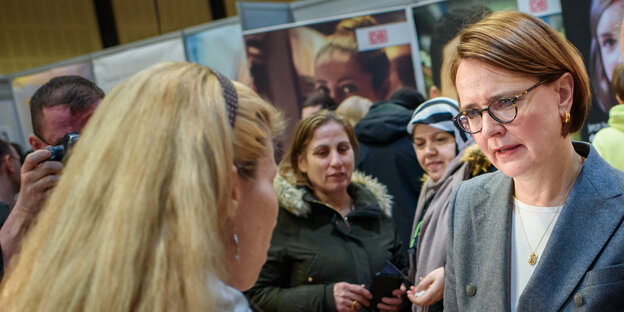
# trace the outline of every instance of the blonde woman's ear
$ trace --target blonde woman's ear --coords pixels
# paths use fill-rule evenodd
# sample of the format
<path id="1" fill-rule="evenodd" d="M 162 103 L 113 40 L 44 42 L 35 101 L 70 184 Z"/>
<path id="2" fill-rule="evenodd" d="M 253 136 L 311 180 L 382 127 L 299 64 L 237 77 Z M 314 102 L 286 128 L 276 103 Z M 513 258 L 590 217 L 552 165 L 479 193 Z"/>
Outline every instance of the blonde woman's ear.
<path id="1" fill-rule="evenodd" d="M 236 215 L 240 205 L 241 191 L 241 184 L 240 177 L 238 173 L 238 170 L 234 164 L 231 168 L 232 172 L 232 178 L 231 197 L 230 204 L 228 208 L 228 219 L 233 220 Z"/>

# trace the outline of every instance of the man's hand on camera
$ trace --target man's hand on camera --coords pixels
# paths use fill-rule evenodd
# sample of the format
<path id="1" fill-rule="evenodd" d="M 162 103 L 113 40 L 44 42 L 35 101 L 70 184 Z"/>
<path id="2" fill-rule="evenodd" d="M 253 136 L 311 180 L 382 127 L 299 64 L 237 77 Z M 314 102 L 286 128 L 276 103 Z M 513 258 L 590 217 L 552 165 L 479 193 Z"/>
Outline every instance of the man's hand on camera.
<path id="1" fill-rule="evenodd" d="M 58 174 L 62 168 L 62 163 L 57 161 L 45 161 L 50 157 L 51 153 L 46 149 L 41 149 L 30 154 L 26 157 L 21 170 L 21 189 L 16 203 L 8 217 L 5 223 L 0 230 L 0 241 L 4 266 L 8 265 L 10 258 L 15 254 L 19 252 L 21 241 L 33 221 L 41 210 L 58 180 Z"/>
<path id="2" fill-rule="evenodd" d="M 46 161 L 50 156 L 50 152 L 46 149 L 41 149 L 30 154 L 26 157 L 21 170 L 21 190 L 14 209 L 20 209 L 26 212 L 34 215 L 38 214 L 58 180 L 58 174 L 62 168 L 62 163 L 58 161 Z"/>

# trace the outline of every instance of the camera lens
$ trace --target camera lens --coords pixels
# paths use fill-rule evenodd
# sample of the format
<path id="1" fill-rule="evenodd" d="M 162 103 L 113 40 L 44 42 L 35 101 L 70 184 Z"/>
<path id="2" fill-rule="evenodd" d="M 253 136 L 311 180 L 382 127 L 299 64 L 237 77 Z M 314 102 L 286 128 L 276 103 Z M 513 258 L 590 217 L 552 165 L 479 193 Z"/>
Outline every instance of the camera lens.
<path id="1" fill-rule="evenodd" d="M 47 160 L 56 161 L 62 161 L 62 160 L 65 155 L 65 150 L 64 146 L 60 145 L 56 146 L 55 146 L 47 148 L 51 153 L 51 155 L 49 159 Z"/>

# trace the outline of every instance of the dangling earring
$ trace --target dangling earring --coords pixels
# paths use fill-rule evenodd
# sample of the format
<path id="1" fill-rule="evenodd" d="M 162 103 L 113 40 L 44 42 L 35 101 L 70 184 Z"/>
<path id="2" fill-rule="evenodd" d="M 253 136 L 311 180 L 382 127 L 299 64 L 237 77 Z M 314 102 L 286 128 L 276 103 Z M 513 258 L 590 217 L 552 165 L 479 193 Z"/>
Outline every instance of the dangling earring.
<path id="1" fill-rule="evenodd" d="M 569 112 L 567 111 L 566 110 L 565 115 L 563 122 L 565 124 L 569 122 L 571 118 L 571 116 Z"/>
<path id="2" fill-rule="evenodd" d="M 238 261 L 240 257 L 239 254 L 239 247 L 238 245 L 239 241 L 238 236 L 235 232 L 233 235 L 233 236 L 235 243 L 235 259 Z"/>

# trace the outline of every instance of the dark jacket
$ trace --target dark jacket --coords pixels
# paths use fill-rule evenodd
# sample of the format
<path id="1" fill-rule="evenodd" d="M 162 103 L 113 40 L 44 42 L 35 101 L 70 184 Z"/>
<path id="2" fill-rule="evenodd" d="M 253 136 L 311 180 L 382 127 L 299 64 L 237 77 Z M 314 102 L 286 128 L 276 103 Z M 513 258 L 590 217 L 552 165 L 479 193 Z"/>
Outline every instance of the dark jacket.
<path id="1" fill-rule="evenodd" d="M 333 292 L 334 283 L 341 282 L 370 285 L 374 275 L 389 260 L 400 269 L 405 269 L 407 265 L 406 257 L 400 252 L 401 244 L 390 217 L 391 199 L 387 194 L 384 186 L 372 179 L 356 172 L 352 177 L 352 182 L 348 187 L 347 191 L 354 200 L 354 210 L 348 214 L 345 222 L 338 212 L 319 201 L 306 186 L 294 187 L 278 175 L 274 184 L 280 204 L 280 208 L 277 225 L 273 233 L 267 260 L 254 287 L 246 292 L 248 298 L 265 311 L 336 311 Z"/>
<path id="2" fill-rule="evenodd" d="M 356 136 L 360 144 L 360 156 L 357 163 L 357 169 L 376 178 L 387 186 L 389 194 L 393 195 L 394 203 L 392 213 L 396 227 L 402 241 L 404 248 L 408 245 L 417 201 L 422 183 L 420 179 L 424 173 L 418 162 L 412 143 L 406 128 L 411 118 L 412 111 L 394 103 L 387 101 L 375 103 L 364 118 L 358 122 L 355 128 Z"/>

